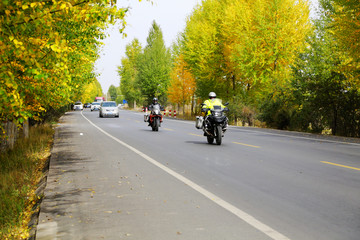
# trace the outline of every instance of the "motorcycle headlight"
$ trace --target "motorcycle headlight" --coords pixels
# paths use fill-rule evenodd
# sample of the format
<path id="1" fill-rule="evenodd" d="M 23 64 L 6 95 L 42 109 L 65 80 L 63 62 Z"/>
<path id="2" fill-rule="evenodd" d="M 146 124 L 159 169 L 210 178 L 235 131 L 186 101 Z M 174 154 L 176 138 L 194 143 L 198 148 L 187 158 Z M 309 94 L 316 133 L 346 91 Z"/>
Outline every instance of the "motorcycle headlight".
<path id="1" fill-rule="evenodd" d="M 213 114 L 217 117 L 220 117 L 222 115 L 221 112 L 216 112 Z"/>

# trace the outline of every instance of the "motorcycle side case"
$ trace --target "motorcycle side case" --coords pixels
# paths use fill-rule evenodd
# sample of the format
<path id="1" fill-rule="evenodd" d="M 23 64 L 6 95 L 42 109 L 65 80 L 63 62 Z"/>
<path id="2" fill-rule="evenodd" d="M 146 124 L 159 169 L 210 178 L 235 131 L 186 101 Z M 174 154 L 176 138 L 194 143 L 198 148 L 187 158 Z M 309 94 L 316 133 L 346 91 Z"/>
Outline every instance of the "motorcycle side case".
<path id="1" fill-rule="evenodd" d="M 204 119 L 203 116 L 196 116 L 196 122 L 195 126 L 197 129 L 201 129 L 202 128 Z"/>
<path id="2" fill-rule="evenodd" d="M 148 122 L 149 116 L 150 115 L 146 114 L 144 116 L 144 122 Z"/>

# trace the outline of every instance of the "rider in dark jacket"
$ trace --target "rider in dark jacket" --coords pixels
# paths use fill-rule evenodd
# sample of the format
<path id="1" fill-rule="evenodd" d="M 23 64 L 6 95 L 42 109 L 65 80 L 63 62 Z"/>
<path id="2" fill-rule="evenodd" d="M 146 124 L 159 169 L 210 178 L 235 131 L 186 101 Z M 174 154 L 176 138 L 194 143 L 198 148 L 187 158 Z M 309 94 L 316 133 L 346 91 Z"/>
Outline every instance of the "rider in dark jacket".
<path id="1" fill-rule="evenodd" d="M 151 111 L 154 105 L 161 105 L 158 103 L 158 99 L 157 98 L 153 98 L 153 100 L 152 104 L 149 105 L 149 110 Z"/>
<path id="2" fill-rule="evenodd" d="M 165 108 L 158 103 L 158 99 L 155 97 L 154 97 L 152 102 L 153 103 L 149 105 L 149 111 L 151 112 L 153 108 L 155 105 L 159 105 L 161 111 L 165 110 L 163 109 Z M 148 126 L 150 126 L 150 124 L 151 124 L 149 120 L 148 119 L 149 124 Z"/>

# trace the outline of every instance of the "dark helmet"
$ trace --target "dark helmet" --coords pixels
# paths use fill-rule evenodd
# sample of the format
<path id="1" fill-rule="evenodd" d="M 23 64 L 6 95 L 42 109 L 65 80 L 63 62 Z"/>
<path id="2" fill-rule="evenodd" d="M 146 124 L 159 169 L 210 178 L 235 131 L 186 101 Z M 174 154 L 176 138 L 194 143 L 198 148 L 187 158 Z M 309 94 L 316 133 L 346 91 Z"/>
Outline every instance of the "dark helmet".
<path id="1" fill-rule="evenodd" d="M 153 98 L 153 104 L 157 104 L 158 103 L 158 99 L 157 98 Z"/>
<path id="2" fill-rule="evenodd" d="M 209 95 L 209 99 L 216 98 L 216 93 L 212 92 L 210 92 Z"/>

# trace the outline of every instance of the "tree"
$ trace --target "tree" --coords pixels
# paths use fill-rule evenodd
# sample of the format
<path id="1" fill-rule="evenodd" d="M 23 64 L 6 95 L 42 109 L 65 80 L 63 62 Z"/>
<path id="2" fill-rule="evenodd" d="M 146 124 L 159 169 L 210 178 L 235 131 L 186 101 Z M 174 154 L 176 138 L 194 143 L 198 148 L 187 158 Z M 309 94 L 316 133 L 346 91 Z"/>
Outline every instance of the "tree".
<path id="1" fill-rule="evenodd" d="M 40 1 L 21 0 L 17 1 L 0 1 L 0 116 L 0 121 L 12 121 L 20 123 L 29 118 L 38 120 L 42 117 L 51 109 L 58 109 L 72 101 L 80 99 L 84 91 L 83 87 L 94 80 L 93 65 L 98 56 L 99 41 L 106 36 L 103 32 L 107 25 L 120 21 L 125 25 L 123 21 L 127 9 L 117 8 L 113 1 L 101 0 L 77 1 L 70 0 L 58 1 Z"/>
<path id="2" fill-rule="evenodd" d="M 230 97 L 228 96 L 232 94 L 228 94 L 231 89 L 228 84 L 226 76 L 230 75 L 225 63 L 222 38 L 223 31 L 221 27 L 222 19 L 223 18 L 225 1 L 208 0 L 202 2 L 202 4 L 197 6 L 187 21 L 184 33 L 184 45 L 182 53 L 186 62 L 188 65 L 191 72 L 196 79 L 196 94 L 201 98 L 206 98 L 209 92 L 214 91 L 219 95 Z"/>
<path id="3" fill-rule="evenodd" d="M 183 115 L 185 115 L 185 104 L 187 104 L 191 101 L 195 91 L 195 79 L 192 75 L 187 68 L 187 65 L 182 56 L 181 54 L 176 61 L 170 75 L 171 78 L 170 83 L 168 90 L 168 98 L 172 103 L 176 103 L 183 106 Z"/>
<path id="4" fill-rule="evenodd" d="M 85 89 L 83 94 L 81 100 L 83 103 L 90 102 L 90 103 L 94 101 L 95 97 L 101 96 L 103 95 L 101 86 L 97 79 L 94 79 L 94 81 L 90 83 L 86 86 L 83 88 Z"/>
<path id="5" fill-rule="evenodd" d="M 283 1 L 277 0 L 258 0 L 254 1 L 240 0 L 208 0 L 202 2 L 201 6 L 197 7 L 187 21 L 185 32 L 184 58 L 196 78 L 198 93 L 201 97 L 205 97 L 211 88 L 229 100 L 239 99 L 253 105 L 257 106 L 267 94 L 276 92 L 277 87 L 288 84 L 290 77 L 290 65 L 296 57 L 298 52 L 303 50 L 305 39 L 311 27 L 309 20 L 309 9 L 306 0 L 287 0 Z"/>
<path id="6" fill-rule="evenodd" d="M 333 135 L 338 135 L 359 137 L 360 127 L 360 114 L 358 110 L 360 107 L 360 95 L 351 78 L 348 78 L 343 66 L 346 66 L 349 62 L 349 56 L 347 52 L 344 52 L 342 46 L 334 34 L 332 28 L 333 20 L 329 17 L 328 8 L 330 1 L 322 1 L 321 18 L 315 22 L 315 32 L 308 40 L 309 46 L 306 51 L 301 55 L 294 68 L 294 74 L 295 78 L 293 84 L 295 88 L 294 95 L 296 98 L 299 106 L 295 118 L 303 129 L 308 129 L 310 124 L 312 130 L 319 132 L 326 128 L 331 129 Z"/>
<path id="7" fill-rule="evenodd" d="M 227 53 L 227 58 L 231 65 L 238 76 L 237 80 L 249 91 L 266 95 L 275 91 L 280 86 L 284 86 L 289 83 L 290 70 L 290 66 L 296 58 L 298 53 L 304 49 L 306 36 L 308 35 L 311 26 L 309 20 L 309 9 L 306 1 L 302 0 L 297 1 L 293 0 L 258 0 L 249 2 L 244 0 L 236 0 L 230 2 L 225 11 L 224 17 L 223 28 L 225 31 L 225 48 Z"/>
<path id="8" fill-rule="evenodd" d="M 128 101 L 130 105 L 134 107 L 135 103 L 140 102 L 141 98 L 141 90 L 139 85 L 137 82 L 137 76 L 139 71 L 138 69 L 139 61 L 139 57 L 142 52 L 142 48 L 140 42 L 135 38 L 131 43 L 126 46 L 125 57 L 121 61 L 121 66 L 118 67 L 118 73 L 120 77 L 120 87 L 121 91 L 124 96 L 124 98 Z"/>
<path id="9" fill-rule="evenodd" d="M 142 94 L 146 97 L 147 101 L 150 102 L 152 98 L 157 97 L 159 98 L 160 102 L 166 102 L 166 93 L 170 78 L 169 73 L 170 75 L 171 58 L 169 50 L 166 47 L 163 39 L 163 35 L 160 26 L 154 21 L 148 35 L 147 40 L 147 44 L 142 54 L 140 55 L 138 69 L 137 81 L 141 89 Z"/>
<path id="10" fill-rule="evenodd" d="M 110 100 L 109 98 L 110 101 L 115 101 L 117 97 L 117 88 L 113 85 L 112 84 L 109 88 L 108 92 L 108 96 L 110 96 Z"/>
<path id="11" fill-rule="evenodd" d="M 332 20 L 331 25 L 332 29 L 331 32 L 334 36 L 339 45 L 344 52 L 349 55 L 346 62 L 341 66 L 344 73 L 351 81 L 357 88 L 360 92 L 360 54 L 359 56 L 360 48 L 360 1 L 356 0 L 322 0 L 321 3 L 328 15 Z"/>

